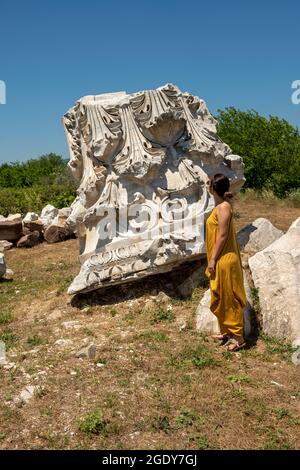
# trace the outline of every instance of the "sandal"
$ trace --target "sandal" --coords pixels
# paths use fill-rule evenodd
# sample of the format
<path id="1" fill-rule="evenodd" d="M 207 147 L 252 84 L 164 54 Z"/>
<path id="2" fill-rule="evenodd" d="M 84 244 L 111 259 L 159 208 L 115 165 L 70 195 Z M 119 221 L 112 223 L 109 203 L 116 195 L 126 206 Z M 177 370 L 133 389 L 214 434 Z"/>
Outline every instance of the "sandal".
<path id="1" fill-rule="evenodd" d="M 211 338 L 215 341 L 221 341 L 219 342 L 223 345 L 228 342 L 230 338 L 228 334 L 214 334 L 216 335 L 211 335 Z"/>
<path id="2" fill-rule="evenodd" d="M 227 351 L 231 352 L 235 352 L 245 347 L 246 346 L 246 342 L 240 343 L 234 338 L 230 338 L 228 342 L 226 343 L 227 349 Z M 232 347 L 230 346 L 233 345 Z"/>

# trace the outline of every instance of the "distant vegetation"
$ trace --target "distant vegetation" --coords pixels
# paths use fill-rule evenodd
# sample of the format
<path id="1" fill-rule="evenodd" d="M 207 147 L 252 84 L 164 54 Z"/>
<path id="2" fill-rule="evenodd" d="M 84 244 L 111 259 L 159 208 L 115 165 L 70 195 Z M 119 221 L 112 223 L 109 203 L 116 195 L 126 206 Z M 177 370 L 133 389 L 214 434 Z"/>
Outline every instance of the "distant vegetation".
<path id="1" fill-rule="evenodd" d="M 0 166 L 0 214 L 6 216 L 10 213 L 21 213 L 24 215 L 28 211 L 40 212 L 43 207 L 47 204 L 51 204 L 58 208 L 69 206 L 73 201 L 76 195 L 76 184 L 70 174 L 67 167 L 67 161 L 60 156 L 52 153 L 23 163 L 16 163 L 4 164 Z"/>
<path id="2" fill-rule="evenodd" d="M 298 129 L 290 124 L 286 120 L 272 116 L 268 119 L 260 115 L 254 110 L 244 112 L 231 107 L 219 111 L 216 117 L 218 121 L 218 134 L 231 148 L 234 153 L 242 156 L 245 164 L 246 188 L 250 188 L 262 194 L 273 194 L 278 198 L 288 198 L 291 204 L 300 207 L 300 134 Z M 46 204 L 52 204 L 59 208 L 70 205 L 76 196 L 76 185 L 67 168 L 67 161 L 58 155 L 52 153 L 23 163 L 16 163 L 4 164 L 0 166 L 0 214 L 5 216 L 11 213 L 33 211 L 39 212 Z"/>
<path id="3" fill-rule="evenodd" d="M 253 110 L 243 112 L 232 107 L 224 110 L 219 110 L 216 117 L 218 121 L 218 134 L 231 148 L 234 153 L 242 156 L 245 164 L 245 173 L 246 181 L 245 188 L 250 188 L 261 191 L 266 190 L 271 191 L 279 198 L 288 197 L 300 204 L 300 134 L 298 129 L 290 124 L 286 120 L 271 116 L 268 120 Z"/>

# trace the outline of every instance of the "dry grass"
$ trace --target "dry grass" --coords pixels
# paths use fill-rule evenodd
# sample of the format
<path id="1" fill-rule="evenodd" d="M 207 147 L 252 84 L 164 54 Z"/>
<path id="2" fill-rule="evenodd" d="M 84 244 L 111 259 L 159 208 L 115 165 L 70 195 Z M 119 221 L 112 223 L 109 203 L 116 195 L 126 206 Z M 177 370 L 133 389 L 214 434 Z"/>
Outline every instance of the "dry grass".
<path id="1" fill-rule="evenodd" d="M 256 347 L 231 355 L 194 330 L 195 309 L 204 291 L 204 286 L 195 290 L 192 298 L 185 301 L 177 298 L 167 275 L 156 277 L 135 285 L 108 290 L 104 293 L 85 295 L 71 301 L 64 290 L 78 270 L 77 241 L 71 240 L 57 245 L 44 244 L 31 249 L 14 249 L 7 253 L 8 266 L 15 271 L 14 281 L 0 283 L 1 301 L 0 320 L 1 336 L 9 347 L 7 358 L 17 366 L 9 370 L 0 367 L 1 392 L 0 409 L 0 448 L 5 449 L 284 449 L 300 448 L 300 379 L 299 368 L 291 363 L 289 348 L 268 338 L 259 339 Z M 268 216 L 277 227 L 285 229 L 300 214 L 300 210 L 272 207 L 271 211 L 263 204 L 237 201 L 238 225 L 244 225 L 259 216 Z M 83 345 L 92 342 L 97 346 L 96 360 L 76 359 L 75 352 Z M 15 404 L 14 399 L 25 386 L 30 384 L 37 387 L 33 398 L 27 403 Z M 170 301 L 157 304 L 146 300 L 160 290 L 165 290 L 170 297 Z M 65 321 L 78 321 L 70 329 L 63 326 Z M 58 339 L 70 340 L 62 344 L 55 344 Z"/>

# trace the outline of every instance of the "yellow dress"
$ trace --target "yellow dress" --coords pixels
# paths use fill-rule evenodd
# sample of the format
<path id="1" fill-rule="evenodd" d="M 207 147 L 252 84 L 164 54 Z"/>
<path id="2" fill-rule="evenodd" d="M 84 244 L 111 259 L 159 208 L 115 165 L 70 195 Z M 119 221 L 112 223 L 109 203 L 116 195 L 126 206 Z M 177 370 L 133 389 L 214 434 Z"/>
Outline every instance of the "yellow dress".
<path id="1" fill-rule="evenodd" d="M 216 264 L 215 274 L 213 275 L 206 269 L 205 273 L 210 281 L 211 299 L 210 310 L 217 316 L 221 334 L 233 334 L 237 336 L 243 335 L 243 328 L 244 324 L 243 311 L 247 301 L 243 281 L 243 273 L 240 252 L 236 236 L 232 213 L 231 213 L 231 217 L 227 239 L 221 254 L 218 258 Z M 212 252 L 218 236 L 218 230 L 217 207 L 215 207 L 206 222 L 206 241 L 207 257 L 209 262 Z"/>

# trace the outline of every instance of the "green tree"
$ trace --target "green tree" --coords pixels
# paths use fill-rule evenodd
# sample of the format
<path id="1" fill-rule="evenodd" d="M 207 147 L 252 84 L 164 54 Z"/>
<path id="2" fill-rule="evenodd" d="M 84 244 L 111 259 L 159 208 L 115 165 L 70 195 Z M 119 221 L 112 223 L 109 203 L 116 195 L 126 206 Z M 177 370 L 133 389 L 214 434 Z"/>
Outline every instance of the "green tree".
<path id="1" fill-rule="evenodd" d="M 224 110 L 218 110 L 218 134 L 231 148 L 233 152 L 242 156 L 245 166 L 246 187 L 260 190 L 264 188 L 272 190 L 277 196 L 282 197 L 286 195 L 291 191 L 300 187 L 300 137 L 299 130 L 290 124 L 286 120 L 271 116 L 267 119 L 253 110 L 243 111 L 231 107 Z"/>

